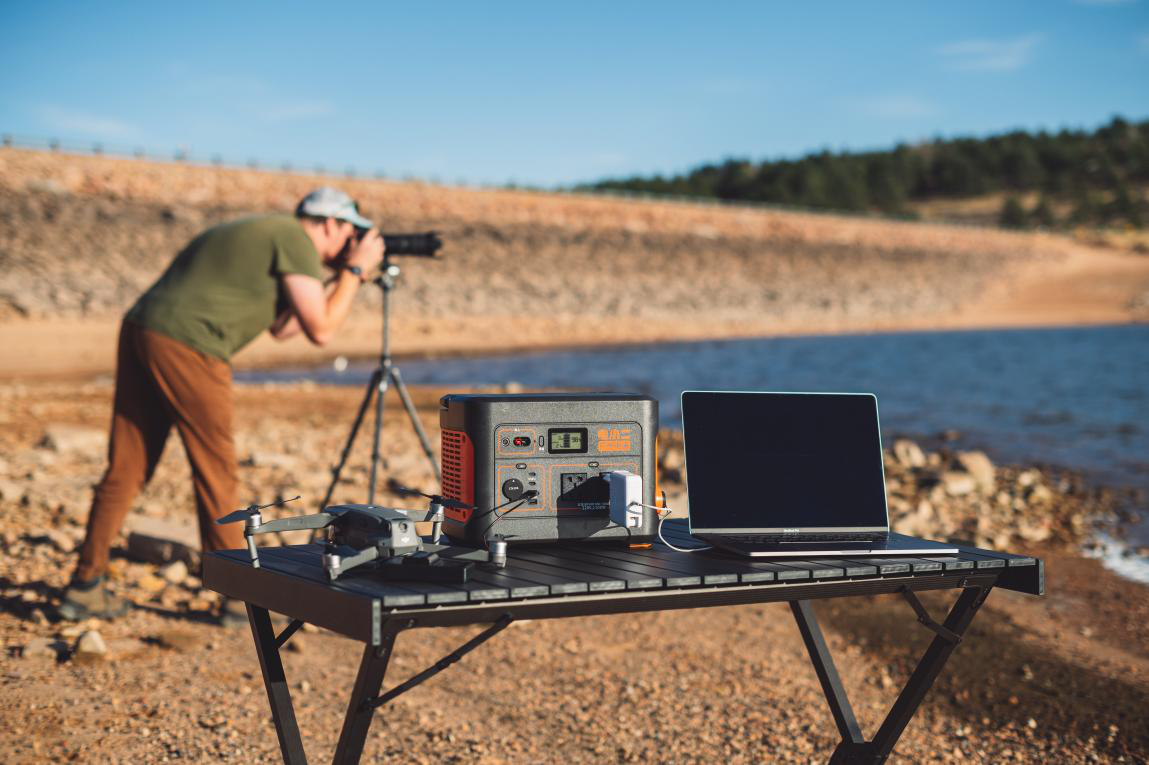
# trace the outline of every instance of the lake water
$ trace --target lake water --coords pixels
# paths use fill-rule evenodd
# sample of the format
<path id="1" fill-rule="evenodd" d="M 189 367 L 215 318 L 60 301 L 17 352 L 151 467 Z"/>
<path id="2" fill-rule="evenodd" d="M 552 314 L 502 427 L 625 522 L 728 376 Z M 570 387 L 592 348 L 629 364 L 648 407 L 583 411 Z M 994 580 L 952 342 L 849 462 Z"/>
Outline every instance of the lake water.
<path id="1" fill-rule="evenodd" d="M 1137 487 L 1149 493 L 1149 324 L 1106 327 L 1022 330 L 924 332 L 673 343 L 648 346 L 463 358 L 402 361 L 400 366 L 406 383 L 465 388 L 518 382 L 525 389 L 571 387 L 648 393 L 658 399 L 664 427 L 680 427 L 678 395 L 684 389 L 803 391 L 869 391 L 878 395 L 883 434 L 887 441 L 902 435 L 929 440 L 944 431 L 958 431 L 955 447 L 984 449 L 996 462 L 1045 464 L 1079 469 L 1099 484 Z M 237 373 L 237 381 L 310 379 L 328 383 L 364 385 L 374 365 L 355 363 L 342 372 L 324 369 Z M 1133 532 L 1142 543 L 1149 544 L 1149 525 L 1143 524 Z"/>

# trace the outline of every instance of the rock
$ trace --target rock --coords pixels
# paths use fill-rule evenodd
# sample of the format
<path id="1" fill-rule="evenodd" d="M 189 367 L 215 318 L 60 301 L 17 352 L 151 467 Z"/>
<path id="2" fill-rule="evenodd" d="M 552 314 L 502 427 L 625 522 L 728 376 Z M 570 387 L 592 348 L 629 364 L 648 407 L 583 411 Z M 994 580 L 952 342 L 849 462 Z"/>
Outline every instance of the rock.
<path id="1" fill-rule="evenodd" d="M 898 463 L 906 467 L 913 468 L 925 467 L 926 463 L 926 458 L 924 453 L 918 444 L 908 439 L 899 439 L 894 442 L 893 449 L 894 455 Z"/>
<path id="2" fill-rule="evenodd" d="M 145 652 L 149 646 L 142 641 L 134 638 L 119 638 L 107 640 L 107 649 L 106 658 L 110 660 L 119 660 L 131 658 L 139 655 Z"/>
<path id="3" fill-rule="evenodd" d="M 0 498 L 7 502 L 16 503 L 22 503 L 25 497 L 25 489 L 23 485 L 14 481 L 5 480 L 0 482 Z"/>
<path id="4" fill-rule="evenodd" d="M 159 576 L 151 575 L 146 575 L 136 582 L 137 586 L 146 592 L 154 594 L 161 592 L 167 587 L 167 581 Z"/>
<path id="5" fill-rule="evenodd" d="M 58 660 L 61 653 L 66 647 L 64 643 L 47 638 L 34 638 L 23 646 L 20 652 L 20 656 L 24 659 L 46 660 Z"/>
<path id="6" fill-rule="evenodd" d="M 956 459 L 961 468 L 975 479 L 978 489 L 982 495 L 987 496 L 993 495 L 996 485 L 995 467 L 986 454 L 979 451 L 959 452 Z"/>
<path id="7" fill-rule="evenodd" d="M 1040 483 L 1041 479 L 1041 473 L 1034 469 L 1028 469 L 1019 473 L 1016 478 L 1016 482 L 1018 486 L 1024 488 Z"/>
<path id="8" fill-rule="evenodd" d="M 297 466 L 298 459 L 291 455 L 279 453 L 263 451 L 253 451 L 243 460 L 241 464 L 248 467 L 260 467 L 286 469 L 291 469 Z"/>
<path id="9" fill-rule="evenodd" d="M 1027 500 L 1032 504 L 1043 505 L 1051 503 L 1054 498 L 1053 492 L 1046 486 L 1040 483 L 1033 486 L 1027 495 Z"/>
<path id="10" fill-rule="evenodd" d="M 130 515 L 128 521 L 129 533 L 127 546 L 129 556 L 139 561 L 161 565 L 178 560 L 183 561 L 189 569 L 198 569 L 200 561 L 199 544 L 199 535 L 194 526 L 141 515 Z"/>
<path id="11" fill-rule="evenodd" d="M 107 654 L 108 650 L 107 644 L 100 633 L 96 630 L 90 630 L 83 633 L 76 642 L 74 653 L 74 658 L 102 658 Z"/>
<path id="12" fill-rule="evenodd" d="M 60 630 L 59 635 L 64 638 L 73 639 L 77 638 L 93 626 L 85 623 L 78 623 L 66 626 Z"/>
<path id="13" fill-rule="evenodd" d="M 970 494 L 976 491 L 978 487 L 977 481 L 969 473 L 953 471 L 944 471 L 941 476 L 941 483 L 944 488 L 946 494 L 950 496 L 962 496 Z"/>
<path id="14" fill-rule="evenodd" d="M 107 434 L 104 430 L 71 424 L 49 424 L 39 446 L 60 453 L 80 453 L 96 456 L 102 455 L 107 449 Z"/>
<path id="15" fill-rule="evenodd" d="M 1052 532 L 1047 522 L 1025 520 L 1017 525 L 1016 533 L 1018 537 L 1026 541 L 1033 542 L 1042 542 L 1048 540 L 1052 534 Z"/>
<path id="16" fill-rule="evenodd" d="M 182 560 L 177 560 L 164 566 L 158 572 L 160 577 L 172 584 L 180 584 L 187 580 L 189 574 L 187 564 Z"/>
<path id="17" fill-rule="evenodd" d="M 660 466 L 662 470 L 666 470 L 677 471 L 682 469 L 685 463 L 684 454 L 681 448 L 672 446 L 664 452 L 660 461 Z"/>
<path id="18" fill-rule="evenodd" d="M 76 541 L 69 535 L 58 529 L 51 528 L 44 534 L 60 552 L 69 553 L 73 552 L 76 547 Z"/>
<path id="19" fill-rule="evenodd" d="M 199 650 L 208 641 L 198 634 L 187 630 L 167 630 L 156 636 L 156 642 L 164 648 L 181 653 L 187 653 Z"/>

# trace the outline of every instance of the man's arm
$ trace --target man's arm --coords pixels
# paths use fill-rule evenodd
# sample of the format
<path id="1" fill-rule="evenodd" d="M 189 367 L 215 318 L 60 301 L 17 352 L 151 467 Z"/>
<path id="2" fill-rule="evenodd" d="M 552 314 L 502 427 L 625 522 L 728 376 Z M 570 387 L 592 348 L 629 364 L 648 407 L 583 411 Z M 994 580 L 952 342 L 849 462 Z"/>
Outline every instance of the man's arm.
<path id="1" fill-rule="evenodd" d="M 290 308 L 290 317 L 281 315 L 272 326 L 272 334 L 278 338 L 285 338 L 301 330 L 312 343 L 322 346 L 331 340 L 348 315 L 355 295 L 361 283 L 360 278 L 347 270 L 340 270 L 334 281 L 334 288 L 326 293 L 323 283 L 313 277 L 301 274 L 286 274 L 282 277 Z M 356 246 L 348 258 L 348 265 L 358 265 L 365 273 L 377 267 L 383 253 L 383 242 L 378 230 L 371 230 Z"/>
<path id="2" fill-rule="evenodd" d="M 286 340 L 299 334 L 302 330 L 290 298 L 287 305 L 278 315 L 269 329 L 269 334 L 278 341 Z M 325 294 L 328 298 L 334 291 L 338 281 L 338 273 L 323 282 Z"/>

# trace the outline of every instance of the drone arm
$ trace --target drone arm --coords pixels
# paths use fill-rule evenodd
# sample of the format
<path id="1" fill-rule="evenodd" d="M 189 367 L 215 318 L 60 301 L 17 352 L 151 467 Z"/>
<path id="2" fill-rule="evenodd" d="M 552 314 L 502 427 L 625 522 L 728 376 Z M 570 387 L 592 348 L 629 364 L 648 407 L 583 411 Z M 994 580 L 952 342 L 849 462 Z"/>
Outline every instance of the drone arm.
<path id="1" fill-rule="evenodd" d="M 253 528 L 245 528 L 245 535 L 252 535 L 288 531 L 316 529 L 320 529 L 328 527 L 336 520 L 337 516 L 324 512 L 318 514 L 306 516 L 299 516 L 277 519 L 265 522 Z"/>
<path id="2" fill-rule="evenodd" d="M 438 509 L 433 510 L 429 510 L 422 514 L 417 511 L 406 511 L 411 519 L 416 522 L 430 522 L 439 523 L 443 521 L 444 517 L 442 506 L 438 506 Z"/>
<path id="3" fill-rule="evenodd" d="M 343 574 L 354 568 L 378 559 L 379 551 L 375 545 L 362 550 L 354 551 L 349 555 L 343 555 L 342 552 L 350 549 L 346 547 L 337 548 L 333 551 L 323 554 L 323 564 L 328 574 L 329 579 L 333 581 Z"/>

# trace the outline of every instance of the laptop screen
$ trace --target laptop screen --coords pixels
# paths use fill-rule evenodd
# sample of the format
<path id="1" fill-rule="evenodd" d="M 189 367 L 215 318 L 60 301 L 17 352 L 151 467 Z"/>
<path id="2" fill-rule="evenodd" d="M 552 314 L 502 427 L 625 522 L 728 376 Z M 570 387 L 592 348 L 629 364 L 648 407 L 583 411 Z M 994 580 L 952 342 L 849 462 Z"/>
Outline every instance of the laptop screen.
<path id="1" fill-rule="evenodd" d="M 882 531 L 889 528 L 876 396 L 869 394 L 750 393 L 686 391 L 681 394 L 691 532 L 768 532 L 853 529 Z"/>

